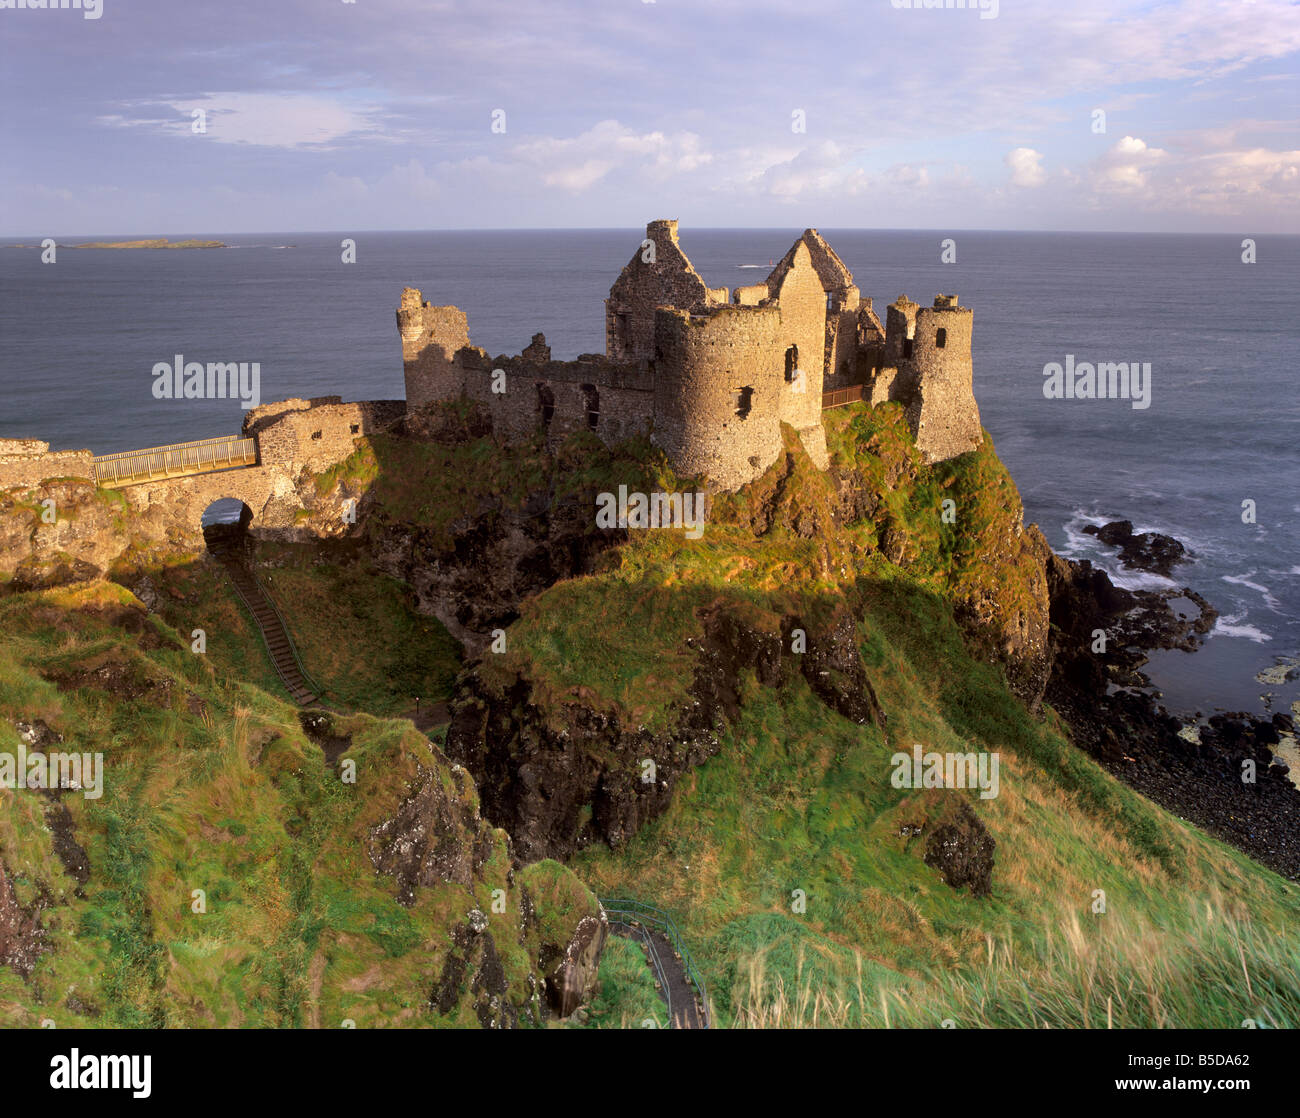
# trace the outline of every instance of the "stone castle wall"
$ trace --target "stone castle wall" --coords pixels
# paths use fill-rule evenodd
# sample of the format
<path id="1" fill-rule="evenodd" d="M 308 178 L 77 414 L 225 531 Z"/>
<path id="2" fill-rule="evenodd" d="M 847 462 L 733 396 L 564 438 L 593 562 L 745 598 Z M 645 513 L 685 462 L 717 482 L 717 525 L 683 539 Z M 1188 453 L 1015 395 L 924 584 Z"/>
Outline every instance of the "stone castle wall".
<path id="1" fill-rule="evenodd" d="M 49 451 L 49 443 L 36 440 L 12 439 L 0 439 L 0 489 L 35 485 L 46 479 L 59 478 L 94 478 L 93 457 L 89 450 Z"/>
<path id="2" fill-rule="evenodd" d="M 343 403 L 338 395 L 308 399 L 294 399 L 261 406 L 248 412 L 243 425 L 243 435 L 257 438 L 260 465 L 283 468 L 296 473 L 304 468 L 318 474 L 351 455 L 359 438 L 371 434 L 400 419 L 406 412 L 406 401 L 374 401 Z"/>
<path id="3" fill-rule="evenodd" d="M 947 295 L 925 310 L 903 296 L 890 306 L 883 326 L 842 261 L 815 229 L 805 230 L 763 283 L 738 287 L 729 305 L 725 288 L 709 289 L 680 248 L 675 220 L 648 223 L 645 238 L 656 246 L 653 260 L 647 261 L 640 246 L 611 288 L 606 305 L 606 355 L 555 363 L 540 333 L 519 357 L 491 357 L 470 343 L 465 315 L 455 307 L 431 307 L 414 288 L 404 290 L 398 313 L 410 408 L 465 395 L 491 414 L 494 429 L 507 439 L 527 439 L 543 428 L 552 442 L 587 428 L 608 442 L 649 431 L 681 474 L 704 474 L 726 488 L 736 488 L 765 468 L 780 448 L 779 422 L 794 426 L 817 466 L 829 468 L 821 419 L 823 390 L 863 385 L 871 403 L 902 402 L 919 443 L 932 462 L 978 447 L 982 434 L 971 387 L 969 311 Z M 936 316 L 952 316 L 952 325 L 943 326 Z"/>
<path id="4" fill-rule="evenodd" d="M 827 296 L 815 271 L 806 245 L 802 241 L 797 244 L 792 265 L 785 274 L 775 295 L 779 306 L 780 322 L 779 342 L 785 347 L 782 352 L 782 377 L 785 385 L 780 397 L 780 418 L 799 430 L 821 425 L 827 313 Z"/>
<path id="5" fill-rule="evenodd" d="M 454 398 L 464 390 L 465 384 L 454 355 L 470 345 L 466 313 L 453 306 L 435 306 L 423 301 L 419 290 L 407 287 L 403 292 L 397 315 L 403 354 L 407 404 L 414 409 L 440 399 Z"/>

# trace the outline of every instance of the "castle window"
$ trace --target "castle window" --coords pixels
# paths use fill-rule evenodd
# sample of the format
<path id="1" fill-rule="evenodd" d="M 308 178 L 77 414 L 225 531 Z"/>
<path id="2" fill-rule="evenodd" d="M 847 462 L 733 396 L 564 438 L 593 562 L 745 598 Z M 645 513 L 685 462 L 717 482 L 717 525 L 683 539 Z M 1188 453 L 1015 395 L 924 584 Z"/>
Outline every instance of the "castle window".
<path id="1" fill-rule="evenodd" d="M 944 348 L 946 345 L 946 328 L 938 328 L 936 335 L 935 344 L 937 348 Z"/>
<path id="2" fill-rule="evenodd" d="M 616 335 L 619 345 L 625 350 L 630 347 L 631 338 L 630 317 L 629 313 L 618 313 L 616 316 Z"/>
<path id="3" fill-rule="evenodd" d="M 737 389 L 736 404 L 736 415 L 740 418 L 746 418 L 752 409 L 753 388 L 748 386 Z"/>
<path id="4" fill-rule="evenodd" d="M 320 440 L 322 437 L 322 431 L 316 431 L 311 435 L 312 440 Z"/>
<path id="5" fill-rule="evenodd" d="M 798 354 L 797 345 L 792 345 L 785 352 L 785 379 L 787 383 L 793 383 L 798 367 Z"/>
<path id="6" fill-rule="evenodd" d="M 359 434 L 360 428 L 360 424 L 352 424 L 350 427 L 350 431 L 353 436 Z"/>
<path id="7" fill-rule="evenodd" d="M 554 412 L 554 394 L 548 385 L 542 382 L 537 382 L 536 386 L 538 398 L 537 405 L 544 426 L 549 426 L 553 418 Z"/>
<path id="8" fill-rule="evenodd" d="M 911 359 L 913 352 L 913 338 L 906 338 L 903 343 L 903 355 L 904 359 Z"/>
<path id="9" fill-rule="evenodd" d="M 827 300 L 826 307 L 827 311 L 831 311 L 834 309 L 833 302 L 833 295 L 828 292 L 827 295 Z"/>
<path id="10" fill-rule="evenodd" d="M 599 420 L 599 393 L 595 386 L 590 384 L 583 384 L 581 388 L 584 398 L 587 425 L 590 430 L 596 430 Z"/>

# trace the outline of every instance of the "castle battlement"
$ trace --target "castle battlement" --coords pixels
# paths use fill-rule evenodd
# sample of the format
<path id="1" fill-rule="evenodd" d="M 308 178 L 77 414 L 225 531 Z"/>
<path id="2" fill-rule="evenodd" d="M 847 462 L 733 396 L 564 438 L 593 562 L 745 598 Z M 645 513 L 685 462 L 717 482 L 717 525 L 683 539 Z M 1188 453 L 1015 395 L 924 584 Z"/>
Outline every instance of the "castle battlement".
<path id="1" fill-rule="evenodd" d="M 648 222 L 645 237 L 613 284 L 606 302 L 606 353 L 555 362 L 541 333 L 517 356 L 492 357 L 470 342 L 466 315 L 456 307 L 431 305 L 415 288 L 404 289 L 397 311 L 409 410 L 440 400 L 467 397 L 482 405 L 499 436 L 528 438 L 542 428 L 551 441 L 585 428 L 610 443 L 634 434 L 648 434 L 683 475 L 705 475 L 723 489 L 734 489 L 759 475 L 782 453 L 781 423 L 794 427 L 816 465 L 829 467 L 821 416 L 832 391 L 851 387 L 873 405 L 895 400 L 903 405 L 918 445 L 931 462 L 976 449 L 983 437 L 973 393 L 970 355 L 972 312 L 951 295 L 937 295 L 931 308 L 901 297 L 888 307 L 883 326 L 842 260 L 814 228 L 804 231 L 762 284 L 710 289 L 681 249 L 676 219 Z"/>

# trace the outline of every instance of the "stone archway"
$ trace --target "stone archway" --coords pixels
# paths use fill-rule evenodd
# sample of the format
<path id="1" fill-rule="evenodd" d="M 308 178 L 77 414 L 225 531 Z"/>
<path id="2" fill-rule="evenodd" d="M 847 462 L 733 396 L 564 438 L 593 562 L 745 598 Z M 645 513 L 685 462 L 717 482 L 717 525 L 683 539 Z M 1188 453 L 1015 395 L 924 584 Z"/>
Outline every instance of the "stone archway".
<path id="1" fill-rule="evenodd" d="M 216 555 L 243 547 L 248 537 L 248 530 L 254 514 L 247 504 L 238 498 L 224 497 L 212 501 L 205 509 L 200 519 L 200 526 L 208 551 Z"/>

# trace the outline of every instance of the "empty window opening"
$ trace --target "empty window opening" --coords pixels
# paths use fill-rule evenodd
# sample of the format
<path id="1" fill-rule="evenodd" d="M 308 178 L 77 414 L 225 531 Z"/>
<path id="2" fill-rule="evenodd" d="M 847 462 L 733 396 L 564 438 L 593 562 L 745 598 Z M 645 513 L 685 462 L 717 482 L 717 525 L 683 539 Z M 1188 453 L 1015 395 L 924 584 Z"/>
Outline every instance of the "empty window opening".
<path id="1" fill-rule="evenodd" d="M 618 313 L 616 316 L 616 337 L 619 345 L 625 349 L 630 347 L 631 339 L 630 314 L 626 313 Z"/>
<path id="2" fill-rule="evenodd" d="M 554 392 L 544 383 L 538 381 L 536 385 L 538 398 L 537 405 L 544 426 L 549 426 L 553 418 L 554 412 Z"/>
<path id="3" fill-rule="evenodd" d="M 312 440 L 320 440 L 322 437 L 322 431 L 318 430 L 311 435 Z"/>
<path id="4" fill-rule="evenodd" d="M 752 409 L 753 390 L 752 386 L 745 386 L 737 390 L 736 395 L 736 415 L 740 418 L 746 418 L 750 413 Z"/>
<path id="5" fill-rule="evenodd" d="M 911 359 L 913 351 L 913 338 L 906 338 L 903 343 L 903 355 L 904 359 Z"/>
<path id="6" fill-rule="evenodd" d="M 797 345 L 791 345 L 785 352 L 785 379 L 787 383 L 792 383 L 798 370 L 798 364 L 799 358 Z"/>
<path id="7" fill-rule="evenodd" d="M 582 384 L 581 389 L 583 394 L 587 425 L 590 430 L 596 430 L 599 420 L 599 393 L 595 386 L 590 384 Z"/>
<path id="8" fill-rule="evenodd" d="M 360 424 L 352 424 L 350 427 L 350 431 L 352 435 L 357 435 L 360 431 Z"/>
<path id="9" fill-rule="evenodd" d="M 944 348 L 946 345 L 946 328 L 939 328 L 936 333 L 935 344 L 937 348 Z"/>

